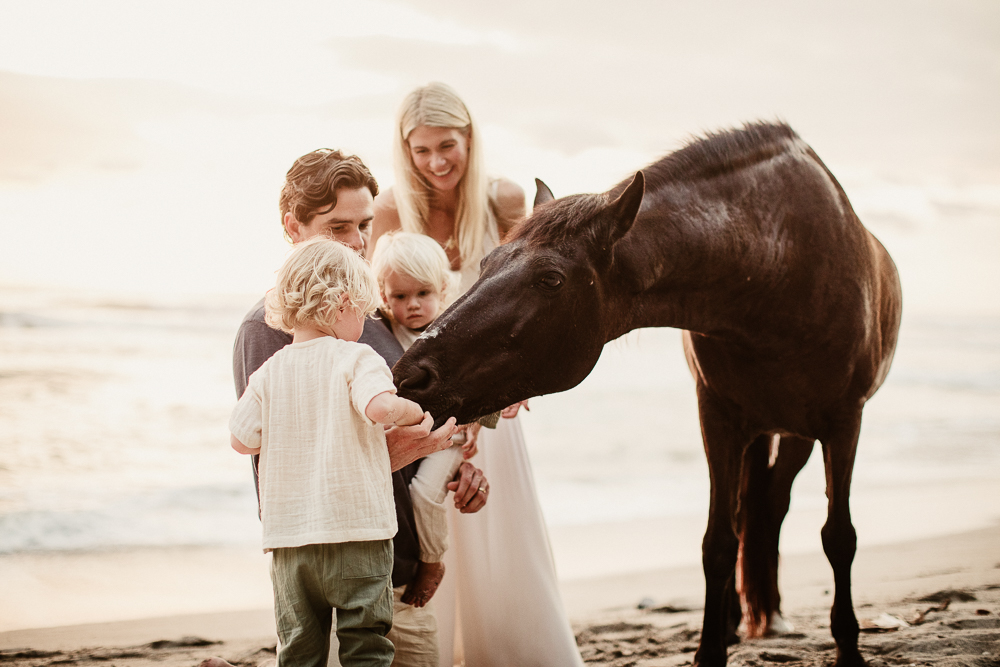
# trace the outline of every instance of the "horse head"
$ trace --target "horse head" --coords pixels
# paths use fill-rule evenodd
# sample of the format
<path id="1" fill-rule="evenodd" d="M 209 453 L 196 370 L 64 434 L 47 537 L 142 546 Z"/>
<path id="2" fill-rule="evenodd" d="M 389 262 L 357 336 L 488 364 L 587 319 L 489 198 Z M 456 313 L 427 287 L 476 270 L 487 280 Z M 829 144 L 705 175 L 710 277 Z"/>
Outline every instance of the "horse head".
<path id="1" fill-rule="evenodd" d="M 613 252 L 616 243 L 631 229 L 643 199 L 644 179 L 640 171 L 617 198 L 609 194 L 577 195 L 555 200 L 540 180 L 532 215 L 512 230 L 507 241 L 482 260 L 480 279 L 430 326 L 393 368 L 400 395 L 415 401 L 434 415 L 437 425 L 454 415 L 463 424 L 530 397 L 566 390 L 580 383 L 596 365 L 614 317 Z"/>

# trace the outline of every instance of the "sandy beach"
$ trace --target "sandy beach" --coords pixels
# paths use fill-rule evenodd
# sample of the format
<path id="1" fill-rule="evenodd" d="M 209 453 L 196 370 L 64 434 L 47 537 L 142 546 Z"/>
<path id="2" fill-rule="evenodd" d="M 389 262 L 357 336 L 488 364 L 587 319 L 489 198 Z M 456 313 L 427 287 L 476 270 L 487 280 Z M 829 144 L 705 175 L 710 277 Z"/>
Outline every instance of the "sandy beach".
<path id="1" fill-rule="evenodd" d="M 1000 665 L 1000 525 L 965 533 L 859 549 L 855 562 L 853 588 L 856 613 L 862 625 L 861 651 L 871 665 Z M 118 665 L 194 665 L 215 654 L 239 665 L 252 665 L 273 655 L 276 640 L 271 607 L 223 612 L 172 615 L 113 622 L 0 631 L 0 662 L 17 667 L 68 664 L 112 663 Z M 689 565 L 610 576 L 567 580 L 562 583 L 563 596 L 584 658 L 588 664 L 647 667 L 690 664 L 700 631 L 703 582 L 700 567 Z M 783 557 L 782 568 L 783 610 L 795 629 L 788 636 L 746 641 L 730 648 L 730 665 L 814 665 L 831 663 L 835 652 L 828 628 L 833 576 L 823 554 L 812 552 Z M 87 562 L 67 556 L 25 556 L 19 566 L 24 571 L 32 560 L 40 573 L 39 559 L 63 558 L 58 568 L 69 578 L 73 567 L 86 568 L 98 559 L 114 567 L 135 568 L 138 561 L 163 565 L 167 556 L 104 555 Z M 175 550 L 168 560 L 187 559 L 186 573 L 232 555 L 201 550 L 198 554 Z M 221 576 L 246 576 L 264 562 L 251 560 L 227 569 L 214 570 Z M 31 608 L 28 586 L 5 598 Z M 140 591 L 123 591 L 112 586 L 115 596 L 143 600 Z M 2 564 L 8 582 L 12 565 L 8 558 Z M 589 529 L 594 543 L 601 539 L 599 532 Z M 197 608 L 199 600 L 188 600 L 189 608 Z"/>
<path id="2" fill-rule="evenodd" d="M 283 175 L 296 156 L 325 145 L 360 154 L 384 189 L 393 185 L 391 138 L 396 107 L 410 89 L 436 79 L 454 85 L 476 114 L 490 175 L 510 177 L 532 196 L 537 176 L 559 196 L 603 190 L 698 135 L 759 119 L 788 121 L 837 177 L 861 219 L 890 252 L 901 274 L 905 304 L 897 354 L 887 382 L 866 408 L 850 500 L 860 545 L 853 570 L 855 610 L 864 627 L 860 649 L 870 665 L 1000 665 L 1000 241 L 1000 2 L 984 0 L 953 2 L 640 2 L 608 10 L 607 3 L 518 0 L 492 4 L 434 0 L 365 0 L 355 3 L 142 3 L 53 1 L 8 4 L 0 36 L 0 667 L 89 664 L 191 666 L 215 655 L 248 667 L 275 656 L 272 594 L 248 462 L 228 448 L 233 336 L 245 312 L 269 286 L 286 251 L 276 206 Z M 700 633 L 704 583 L 699 563 L 709 485 L 693 384 L 675 330 L 641 330 L 609 344 L 591 376 L 571 392 L 539 397 L 521 419 L 566 607 L 587 664 L 648 667 L 691 664 Z M 826 512 L 822 457 L 814 455 L 797 479 L 782 536 L 782 609 L 796 630 L 784 637 L 742 642 L 729 648 L 732 665 L 827 665 L 835 655 L 828 624 L 833 580 L 818 537 Z"/>

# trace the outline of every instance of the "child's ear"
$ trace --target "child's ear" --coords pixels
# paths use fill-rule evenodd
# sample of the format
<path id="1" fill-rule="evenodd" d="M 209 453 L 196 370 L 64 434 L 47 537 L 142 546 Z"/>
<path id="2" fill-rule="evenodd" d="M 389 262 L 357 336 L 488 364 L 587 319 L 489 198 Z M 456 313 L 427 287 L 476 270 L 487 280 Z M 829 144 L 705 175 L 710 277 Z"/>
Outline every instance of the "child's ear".
<path id="1" fill-rule="evenodd" d="M 336 310 L 335 321 L 339 321 L 343 315 L 345 310 L 350 304 L 349 295 L 345 292 L 337 299 L 333 306 Z"/>

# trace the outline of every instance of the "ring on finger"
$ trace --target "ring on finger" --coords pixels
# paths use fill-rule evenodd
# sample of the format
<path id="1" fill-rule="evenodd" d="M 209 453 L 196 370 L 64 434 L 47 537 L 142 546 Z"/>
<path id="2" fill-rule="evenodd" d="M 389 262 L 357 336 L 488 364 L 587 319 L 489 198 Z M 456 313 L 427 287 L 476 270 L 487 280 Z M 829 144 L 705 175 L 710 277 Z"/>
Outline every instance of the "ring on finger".
<path id="1" fill-rule="evenodd" d="M 485 485 L 483 485 L 478 488 L 478 490 L 479 492 L 484 494 L 485 496 L 487 488 Z"/>

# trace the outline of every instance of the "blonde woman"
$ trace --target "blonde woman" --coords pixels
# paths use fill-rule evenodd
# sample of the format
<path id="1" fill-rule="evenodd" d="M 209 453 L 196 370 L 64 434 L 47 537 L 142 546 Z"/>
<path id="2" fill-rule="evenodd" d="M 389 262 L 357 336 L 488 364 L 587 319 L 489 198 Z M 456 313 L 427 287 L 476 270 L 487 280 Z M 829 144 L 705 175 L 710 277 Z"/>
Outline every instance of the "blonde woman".
<path id="1" fill-rule="evenodd" d="M 380 234 L 399 229 L 427 235 L 435 240 L 445 249 L 453 270 L 461 272 L 460 294 L 465 292 L 478 277 L 479 262 L 525 214 L 525 197 L 523 189 L 511 180 L 486 177 L 483 165 L 481 138 L 474 135 L 472 119 L 464 104 L 454 91 L 444 84 L 433 83 L 414 91 L 405 99 L 398 115 L 393 150 L 396 184 L 377 198 L 370 248 L 374 248 Z"/>
<path id="2" fill-rule="evenodd" d="M 476 515 L 455 522 L 455 511 L 450 512 L 451 547 L 445 555 L 445 577 L 434 599 L 437 610 L 441 667 L 463 662 L 470 667 L 583 665 L 560 597 L 545 523 L 540 509 L 517 412 L 520 405 L 508 407 L 495 430 L 483 429 L 478 436 L 478 452 L 472 460 L 490 478 L 490 503 Z M 380 235 L 399 229 L 431 237 L 445 250 L 452 269 L 460 274 L 458 295 L 464 293 L 477 279 L 481 259 L 498 245 L 509 229 L 525 216 L 524 190 L 509 180 L 487 178 L 483 168 L 482 139 L 465 104 L 449 86 L 435 82 L 410 93 L 403 101 L 397 119 L 394 147 L 395 186 L 376 198 L 372 248 Z"/>

